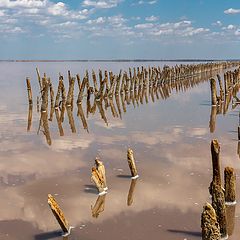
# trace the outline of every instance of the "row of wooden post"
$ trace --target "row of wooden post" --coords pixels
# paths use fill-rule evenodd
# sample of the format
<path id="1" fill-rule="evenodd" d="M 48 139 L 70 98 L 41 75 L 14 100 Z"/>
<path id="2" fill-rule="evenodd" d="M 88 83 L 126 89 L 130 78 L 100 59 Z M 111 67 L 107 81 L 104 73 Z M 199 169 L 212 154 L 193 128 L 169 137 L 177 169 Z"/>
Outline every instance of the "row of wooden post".
<path id="1" fill-rule="evenodd" d="M 92 167 L 91 178 L 92 181 L 95 185 L 98 190 L 99 194 L 99 197 L 94 207 L 95 209 L 93 212 L 93 216 L 98 216 L 100 210 L 100 212 L 101 212 L 104 205 L 104 196 L 107 192 L 108 189 L 107 184 L 106 178 L 105 167 L 102 161 L 101 162 L 99 158 L 97 158 L 96 157 L 94 166 Z M 70 234 L 70 226 L 64 215 L 63 211 L 62 211 L 54 197 L 50 194 L 48 196 L 48 203 L 50 207 L 64 234 Z M 133 191 L 136 183 L 136 179 L 139 177 L 137 171 L 136 165 L 133 153 L 133 150 L 129 148 L 127 152 L 127 157 L 128 163 L 133 181 L 131 184 L 128 197 L 128 205 L 129 207 L 132 203 L 133 199 Z"/>
<path id="2" fill-rule="evenodd" d="M 212 204 L 206 203 L 203 209 L 201 218 L 202 238 L 204 240 L 219 240 L 222 238 L 227 238 L 228 235 L 232 235 L 233 230 L 234 226 L 234 218 L 236 199 L 236 175 L 233 168 L 227 166 L 224 171 L 224 188 L 223 188 L 221 179 L 220 156 L 220 146 L 217 140 L 215 138 L 211 143 L 211 147 L 213 176 L 212 181 L 209 188 L 209 191 L 212 197 Z M 231 220 L 233 217 L 233 223 Z"/>

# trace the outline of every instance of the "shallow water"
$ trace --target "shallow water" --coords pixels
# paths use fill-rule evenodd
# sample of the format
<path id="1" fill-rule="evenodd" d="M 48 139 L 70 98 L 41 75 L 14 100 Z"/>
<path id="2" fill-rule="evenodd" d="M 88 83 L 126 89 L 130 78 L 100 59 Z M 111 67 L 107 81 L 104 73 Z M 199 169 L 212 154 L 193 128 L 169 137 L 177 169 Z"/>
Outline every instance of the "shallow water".
<path id="1" fill-rule="evenodd" d="M 64 136 L 60 136 L 55 113 L 52 122 L 48 121 L 52 145 L 48 144 L 42 130 L 37 135 L 40 115 L 36 109 L 36 97 L 39 93 L 36 71 L 36 63 L 0 63 L 0 130 L 0 187 L 1 191 L 0 206 L 0 239 L 20 240 L 41 239 L 62 239 L 59 227 L 47 204 L 47 194 L 51 193 L 56 198 L 71 226 L 75 227 L 68 239 L 137 239 L 170 239 L 201 239 L 200 217 L 204 202 L 210 201 L 208 190 L 212 172 L 211 167 L 210 142 L 213 138 L 217 138 L 221 145 L 222 170 L 226 166 L 234 167 L 239 181 L 239 165 L 237 133 L 238 119 L 238 107 L 231 109 L 231 104 L 226 115 L 217 115 L 215 131 L 210 134 L 209 121 L 211 112 L 209 83 L 205 82 L 184 92 L 172 91 L 170 97 L 166 99 L 148 96 L 148 104 L 145 97 L 142 102 L 126 104 L 126 113 L 121 103 L 121 118 L 118 110 L 114 118 L 110 107 L 103 107 L 107 122 L 102 119 L 97 107 L 95 114 L 89 114 L 87 119 L 85 100 L 83 107 L 88 126 L 88 132 L 83 126 L 81 119 L 77 115 L 77 104 L 74 105 L 73 116 L 76 133 L 73 133 L 66 112 L 63 126 Z M 63 73 L 66 82 L 67 70 L 71 70 L 72 74 L 80 73 L 81 77 L 86 69 L 106 69 L 118 73 L 120 69 L 126 70 L 134 66 L 161 66 L 166 63 L 142 63 L 37 63 L 41 73 L 46 72 L 51 78 L 56 92 L 58 73 Z M 100 199 L 90 180 L 90 171 L 97 155 L 103 160 L 107 171 L 108 194 Z M 128 146 L 133 148 L 140 178 L 134 182 L 130 179 L 126 155 Z M 34 96 L 33 114 L 31 128 L 27 132 L 28 116 L 28 106 L 25 77 L 30 77 Z M 240 235 L 239 222 L 240 209 L 237 204 L 234 217 L 235 229 L 229 239 L 238 239 Z M 239 199 L 239 185 L 237 185 L 237 199 Z M 132 195 L 132 200 L 128 202 L 129 195 Z M 102 208 L 97 209 L 98 203 Z"/>

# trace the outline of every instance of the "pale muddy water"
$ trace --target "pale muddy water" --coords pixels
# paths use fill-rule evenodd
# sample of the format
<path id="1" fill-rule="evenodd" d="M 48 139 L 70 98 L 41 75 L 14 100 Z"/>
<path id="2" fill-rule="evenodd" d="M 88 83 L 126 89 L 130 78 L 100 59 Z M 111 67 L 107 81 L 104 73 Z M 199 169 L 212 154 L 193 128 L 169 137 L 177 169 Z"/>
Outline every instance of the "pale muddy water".
<path id="1" fill-rule="evenodd" d="M 119 98 L 120 108 L 118 108 L 114 98 L 114 106 L 103 102 L 104 118 L 97 105 L 95 113 L 87 113 L 87 103 L 83 101 L 83 111 L 87 124 L 87 129 L 84 129 L 81 117 L 77 116 L 78 107 L 75 103 L 72 114 L 74 123 L 70 122 L 66 111 L 61 134 L 54 113 L 52 122 L 48 120 L 50 139 L 47 143 L 43 128 L 38 132 L 40 115 L 37 111 L 36 97 L 40 94 L 35 70 L 36 66 L 51 78 L 56 93 L 59 71 L 64 75 L 67 89 L 67 70 L 74 74 L 94 69 L 111 70 L 115 73 L 136 66 L 161 66 L 169 63 L 81 63 L 0 63 L 0 130 L 0 193 L 0 240 L 30 240 L 65 239 L 74 240 L 113 239 L 120 240 L 166 239 L 170 240 L 185 239 L 201 239 L 200 223 L 202 208 L 206 201 L 210 201 L 208 189 L 212 177 L 210 147 L 210 141 L 216 137 L 221 145 L 222 170 L 227 166 L 235 167 L 237 175 L 237 201 L 239 201 L 239 180 L 240 160 L 238 154 L 237 130 L 239 107 L 232 109 L 231 102 L 226 114 L 217 114 L 215 131 L 210 134 L 209 123 L 211 111 L 209 82 L 205 81 L 183 92 L 173 90 L 168 98 L 149 94 L 139 102 Z M 109 193 L 103 197 L 98 197 L 97 191 L 90 180 L 91 171 L 96 155 L 105 163 Z M 75 227 L 68 238 L 62 238 L 59 226 L 47 204 L 47 193 L 52 194 L 58 202 L 71 226 Z M 234 215 L 229 221 L 229 239 L 236 240 L 240 238 L 239 219 L 240 209 L 237 203 Z M 135 181 L 131 180 L 127 160 L 127 147 L 133 148 L 140 178 Z M 34 100 L 32 122 L 28 132 L 28 104 L 25 78 L 30 76 Z M 74 97 L 76 103 L 77 90 Z M 74 125 L 76 132 L 72 131 Z"/>

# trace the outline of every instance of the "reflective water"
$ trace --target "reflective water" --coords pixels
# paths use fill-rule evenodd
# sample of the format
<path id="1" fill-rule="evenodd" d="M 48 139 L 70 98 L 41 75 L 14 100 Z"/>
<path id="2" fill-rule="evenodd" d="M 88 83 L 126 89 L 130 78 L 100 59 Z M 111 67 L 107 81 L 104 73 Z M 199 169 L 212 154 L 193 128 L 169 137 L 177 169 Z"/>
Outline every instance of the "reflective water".
<path id="1" fill-rule="evenodd" d="M 237 133 L 238 119 L 238 105 L 233 111 L 231 103 L 225 115 L 221 114 L 216 116 L 215 132 L 210 133 L 209 123 L 211 111 L 209 82 L 204 82 L 183 92 L 172 91 L 169 97 L 164 100 L 159 93 L 159 100 L 155 94 L 154 99 L 148 94 L 148 101 L 143 97 L 143 104 L 135 102 L 135 108 L 132 101 L 124 107 L 120 99 L 121 118 L 115 100 L 114 104 L 116 112 L 114 116 L 110 103 L 106 110 L 104 103 L 103 108 L 107 121 L 103 119 L 99 108 L 96 106 L 95 114 L 87 113 L 86 101 L 82 108 L 87 125 L 83 124 L 81 116 L 77 116 L 77 105 L 74 105 L 72 116 L 75 131 L 67 113 L 60 129 L 54 112 L 52 122 L 48 121 L 51 144 L 48 142 L 43 128 L 38 132 L 40 115 L 36 108 L 36 97 L 39 93 L 36 71 L 36 63 L 0 63 L 0 130 L 0 187 L 1 191 L 0 206 L 0 239 L 20 240 L 41 239 L 63 239 L 58 225 L 47 204 L 47 194 L 51 193 L 56 198 L 71 226 L 75 227 L 68 239 L 144 239 L 201 239 L 200 218 L 202 207 L 209 198 L 208 187 L 211 179 L 210 139 L 217 138 L 221 144 L 222 169 L 226 166 L 234 167 L 239 181 L 239 165 Z M 67 70 L 71 70 L 72 74 L 82 73 L 87 69 L 106 69 L 118 73 L 120 69 L 126 70 L 130 67 L 143 65 L 157 66 L 165 63 L 38 63 L 41 73 L 46 72 L 51 78 L 56 93 L 59 71 L 63 74 L 66 82 Z M 105 163 L 109 190 L 106 196 L 98 197 L 97 192 L 90 180 L 90 174 L 96 155 Z M 133 148 L 140 178 L 134 181 L 129 178 L 130 173 L 127 162 L 127 147 Z M 30 76 L 34 98 L 31 126 L 28 125 L 28 105 L 25 78 Z M 235 216 L 235 228 L 229 239 L 238 239 L 240 235 L 239 224 L 240 206 L 236 205 Z M 239 184 L 237 195 L 239 200 Z"/>

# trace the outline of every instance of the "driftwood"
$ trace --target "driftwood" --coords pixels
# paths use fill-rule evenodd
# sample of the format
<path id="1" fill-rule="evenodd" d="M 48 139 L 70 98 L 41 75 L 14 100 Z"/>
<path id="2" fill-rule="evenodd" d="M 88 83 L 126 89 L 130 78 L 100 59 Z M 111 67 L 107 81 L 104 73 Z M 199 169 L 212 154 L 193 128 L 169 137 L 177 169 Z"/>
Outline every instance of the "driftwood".
<path id="1" fill-rule="evenodd" d="M 69 225 L 67 220 L 66 220 L 63 212 L 60 208 L 58 204 L 54 198 L 51 194 L 48 194 L 48 203 L 52 211 L 52 212 L 57 220 L 64 233 L 68 233 L 69 231 Z"/>

